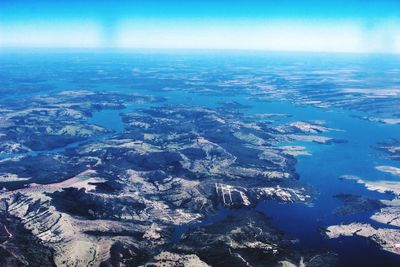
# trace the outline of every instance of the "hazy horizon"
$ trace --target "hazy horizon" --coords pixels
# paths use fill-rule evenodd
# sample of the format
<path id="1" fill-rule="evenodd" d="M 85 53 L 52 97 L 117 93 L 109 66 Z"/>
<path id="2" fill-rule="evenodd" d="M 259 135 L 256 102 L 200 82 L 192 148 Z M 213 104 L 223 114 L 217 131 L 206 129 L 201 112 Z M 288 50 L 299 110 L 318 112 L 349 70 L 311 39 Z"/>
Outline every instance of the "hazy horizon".
<path id="1" fill-rule="evenodd" d="M 328 2 L 283 0 L 277 4 L 271 1 L 204 1 L 200 2 L 186 1 L 120 1 L 112 3 L 108 1 L 61 1 L 55 2 L 43 0 L 35 1 L 22 0 L 16 1 L 5 0 L 0 2 L 0 48 L 26 49 L 31 48 L 96 49 L 175 49 L 276 51 L 370 53 L 400 54 L 400 1 L 363 1 L 357 0 Z"/>

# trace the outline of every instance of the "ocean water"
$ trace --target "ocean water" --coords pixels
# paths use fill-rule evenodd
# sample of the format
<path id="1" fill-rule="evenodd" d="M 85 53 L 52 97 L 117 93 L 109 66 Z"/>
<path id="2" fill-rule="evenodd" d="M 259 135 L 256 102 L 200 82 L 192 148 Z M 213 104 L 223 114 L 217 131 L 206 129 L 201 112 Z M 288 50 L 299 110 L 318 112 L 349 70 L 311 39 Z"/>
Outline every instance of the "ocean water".
<path id="1" fill-rule="evenodd" d="M 265 70 L 261 75 L 267 75 L 269 70 L 272 74 L 259 80 L 278 79 L 275 72 L 290 71 L 292 67 L 303 66 L 295 74 L 304 76 L 307 70 L 320 70 L 351 66 L 357 69 L 375 61 L 355 56 L 347 59 L 335 58 L 329 61 L 321 60 L 316 56 L 290 58 L 273 55 L 256 60 L 254 55 L 248 57 L 241 55 L 234 57 L 227 55 L 220 56 L 200 55 L 120 55 L 102 55 L 58 54 L 53 56 L 23 55 L 1 55 L 0 75 L 6 83 L 3 99 L 21 98 L 41 94 L 52 94 L 63 90 L 84 89 L 151 95 L 164 97 L 168 100 L 164 103 L 137 105 L 133 104 L 122 110 L 107 110 L 94 113 L 90 122 L 109 129 L 114 133 L 122 132 L 124 127 L 120 116 L 120 112 L 131 112 L 145 107 L 164 105 L 183 105 L 204 106 L 213 108 L 220 107 L 222 102 L 237 102 L 247 107 L 239 110 L 246 114 L 271 113 L 287 114 L 291 117 L 276 117 L 274 124 L 281 124 L 294 121 L 325 120 L 327 126 L 339 130 L 322 134 L 330 137 L 348 141 L 344 143 L 320 144 L 305 142 L 297 142 L 292 144 L 305 146 L 312 156 L 298 156 L 296 168 L 300 181 L 311 186 L 315 192 L 315 199 L 312 206 L 298 203 L 284 204 L 268 201 L 260 203 L 255 209 L 270 217 L 271 223 L 281 230 L 289 237 L 299 241 L 293 245 L 298 248 L 328 250 L 338 253 L 340 257 L 339 266 L 400 266 L 400 257 L 381 250 L 364 239 L 347 237 L 329 240 L 321 234 L 321 228 L 335 224 L 354 222 L 366 222 L 376 226 L 381 226 L 368 218 L 373 214 L 368 212 L 345 216 L 334 215 L 333 211 L 342 203 L 332 196 L 342 193 L 347 193 L 367 196 L 378 199 L 391 199 L 390 195 L 369 191 L 360 184 L 338 179 L 343 175 L 355 175 L 367 180 L 398 180 L 399 178 L 376 170 L 375 166 L 388 165 L 400 168 L 400 163 L 385 158 L 373 147 L 379 142 L 400 136 L 400 125 L 388 125 L 362 120 L 354 116 L 366 116 L 372 113 L 333 108 L 325 109 L 295 104 L 291 100 L 278 98 L 262 101 L 249 98 L 248 92 L 241 91 L 242 84 L 232 88 L 232 92 L 226 91 L 219 93 L 218 89 L 222 81 L 234 74 L 246 74 L 247 68 L 254 69 L 261 68 Z M 177 227 L 173 242 L 179 240 L 180 235 L 192 227 L 209 224 L 225 218 L 229 212 L 221 208 L 221 213 L 207 219 L 202 223 Z M 386 65 L 375 64 L 371 67 L 366 68 L 366 75 L 377 75 L 383 69 L 391 67 L 398 61 L 387 60 Z M 384 80 L 378 79 L 367 80 L 365 85 L 372 88 Z M 80 145 L 79 141 L 67 147 L 45 152 L 57 153 L 69 147 Z M 187 80 L 201 82 L 187 90 Z M 283 80 L 282 86 L 294 86 Z M 99 136 L 85 142 L 107 137 Z M 202 90 L 207 87 L 213 90 L 210 92 Z M 3 78 L 9 73 L 11 78 Z M 246 81 L 253 81 L 246 76 Z M 1 155 L 5 157 L 16 155 Z"/>
<path id="2" fill-rule="evenodd" d="M 316 197 L 312 205 L 297 203 L 284 204 L 273 201 L 264 201 L 254 208 L 271 218 L 271 223 L 281 230 L 289 237 L 296 241 L 294 247 L 302 249 L 317 249 L 339 253 L 339 266 L 400 266 L 400 260 L 398 256 L 383 251 L 369 241 L 361 238 L 345 237 L 334 239 L 325 239 L 321 228 L 336 224 L 356 222 L 368 223 L 378 227 L 392 227 L 374 221 L 369 218 L 374 212 L 366 212 L 343 216 L 335 215 L 333 211 L 343 203 L 332 196 L 342 193 L 366 196 L 377 199 L 392 199 L 390 195 L 367 190 L 363 185 L 354 182 L 338 179 L 343 175 L 355 175 L 366 180 L 396 180 L 400 178 L 376 170 L 374 166 L 385 165 L 400 167 L 399 163 L 379 156 L 379 152 L 373 148 L 377 143 L 400 135 L 400 125 L 387 125 L 366 121 L 353 117 L 355 115 L 366 115 L 363 113 L 332 109 L 328 111 L 318 108 L 295 105 L 286 101 L 277 101 L 262 103 L 243 99 L 224 97 L 225 101 L 236 101 L 251 107 L 245 110 L 248 114 L 267 113 L 285 113 L 293 115 L 292 117 L 281 117 L 281 123 L 302 120 L 324 120 L 329 127 L 341 130 L 325 133 L 326 136 L 347 141 L 346 143 L 321 144 L 306 142 L 294 142 L 290 144 L 304 146 L 313 155 L 309 156 L 298 156 L 296 168 L 300 181 L 311 186 L 316 191 Z M 223 208 L 221 215 L 206 219 L 203 223 L 191 226 L 205 225 L 224 219 L 229 214 Z M 176 231 L 180 235 L 191 227 L 185 226 Z"/>
<path id="3" fill-rule="evenodd" d="M 258 210 L 272 217 L 272 223 L 291 237 L 300 241 L 294 246 L 302 248 L 316 248 L 334 251 L 339 254 L 340 261 L 339 266 L 399 266 L 400 261 L 398 257 L 380 250 L 369 242 L 360 238 L 345 237 L 328 240 L 322 235 L 320 227 L 343 223 L 364 222 L 379 227 L 384 226 L 369 218 L 374 212 L 365 212 L 357 214 L 344 216 L 335 215 L 333 211 L 342 203 L 332 196 L 342 193 L 346 193 L 366 196 L 377 199 L 390 199 L 392 196 L 366 190 L 363 185 L 350 181 L 337 179 L 343 175 L 355 175 L 367 180 L 398 180 L 398 177 L 378 171 L 373 167 L 381 165 L 389 165 L 399 167 L 399 163 L 380 157 L 378 151 L 373 148 L 377 143 L 400 135 L 400 125 L 385 125 L 366 121 L 355 118 L 350 115 L 362 115 L 352 112 L 332 109 L 328 112 L 318 109 L 314 109 L 312 114 L 302 113 L 300 107 L 294 116 L 301 120 L 314 119 L 324 119 L 329 127 L 344 130 L 331 132 L 326 135 L 336 138 L 347 140 L 346 143 L 323 145 L 312 143 L 300 143 L 311 152 L 312 156 L 299 156 L 296 168 L 302 182 L 309 184 L 316 190 L 317 194 L 312 206 L 301 204 L 282 204 L 274 202 L 264 202 L 256 206 Z"/>

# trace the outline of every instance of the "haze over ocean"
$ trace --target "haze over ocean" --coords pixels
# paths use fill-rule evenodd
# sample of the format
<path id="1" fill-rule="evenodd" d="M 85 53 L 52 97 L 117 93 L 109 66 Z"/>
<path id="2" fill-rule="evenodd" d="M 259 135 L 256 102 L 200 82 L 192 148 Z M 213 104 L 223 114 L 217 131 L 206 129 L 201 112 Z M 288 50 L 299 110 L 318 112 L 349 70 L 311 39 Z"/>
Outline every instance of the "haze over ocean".
<path id="1" fill-rule="evenodd" d="M 152 49 L 178 48 L 187 49 L 233 49 L 331 52 L 373 53 L 400 53 L 400 1 L 379 0 L 297 1 L 292 0 L 272 1 L 208 1 L 159 1 L 155 0 L 145 1 L 57 1 L 1 0 L 0 5 L 0 48 L 107 48 L 126 49 L 137 48 Z"/>

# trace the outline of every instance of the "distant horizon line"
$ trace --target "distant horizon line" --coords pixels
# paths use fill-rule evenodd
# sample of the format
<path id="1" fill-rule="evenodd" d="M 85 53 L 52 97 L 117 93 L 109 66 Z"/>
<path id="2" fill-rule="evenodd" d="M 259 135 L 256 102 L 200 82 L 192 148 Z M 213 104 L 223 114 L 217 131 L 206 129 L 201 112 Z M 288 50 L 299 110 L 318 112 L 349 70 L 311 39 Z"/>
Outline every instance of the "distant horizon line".
<path id="1" fill-rule="evenodd" d="M 165 48 L 119 48 L 83 47 L 25 47 L 21 46 L 13 47 L 0 47 L 0 56 L 3 52 L 10 53 L 31 53 L 35 52 L 56 53 L 64 52 L 65 53 L 116 53 L 155 52 L 184 52 L 205 53 L 209 52 L 228 53 L 234 52 L 249 53 L 253 53 L 257 54 L 262 53 L 273 53 L 280 54 L 284 53 L 291 54 L 335 54 L 358 55 L 383 55 L 400 56 L 400 53 L 396 52 L 368 52 L 362 51 L 358 52 L 352 51 L 322 51 L 300 50 L 286 50 L 264 49 L 259 49 L 251 48 L 253 49 L 235 48 L 175 48 L 171 47 Z"/>

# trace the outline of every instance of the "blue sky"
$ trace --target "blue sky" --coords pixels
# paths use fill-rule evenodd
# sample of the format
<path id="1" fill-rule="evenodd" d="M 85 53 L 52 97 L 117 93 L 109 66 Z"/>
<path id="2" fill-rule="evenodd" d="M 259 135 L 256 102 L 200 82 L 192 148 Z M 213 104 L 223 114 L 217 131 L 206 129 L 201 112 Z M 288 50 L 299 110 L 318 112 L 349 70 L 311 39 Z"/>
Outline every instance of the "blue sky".
<path id="1" fill-rule="evenodd" d="M 167 1 L 148 0 L 144 1 L 88 1 L 0 0 L 0 47 L 101 48 L 181 48 L 210 49 L 245 49 L 268 50 L 347 52 L 356 52 L 367 53 L 371 52 L 400 53 L 400 1 L 382 0 L 337 0 L 333 1 L 297 0 L 254 1 L 248 0 L 216 1 Z"/>

